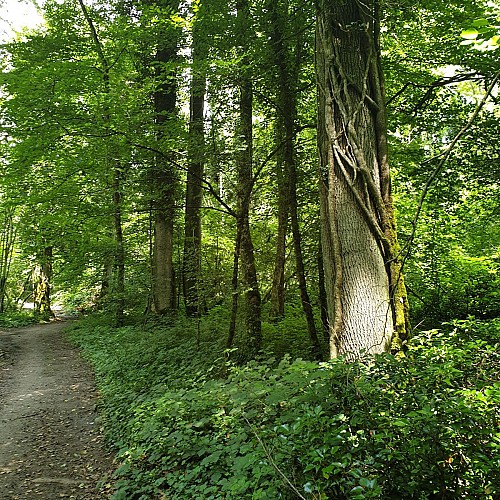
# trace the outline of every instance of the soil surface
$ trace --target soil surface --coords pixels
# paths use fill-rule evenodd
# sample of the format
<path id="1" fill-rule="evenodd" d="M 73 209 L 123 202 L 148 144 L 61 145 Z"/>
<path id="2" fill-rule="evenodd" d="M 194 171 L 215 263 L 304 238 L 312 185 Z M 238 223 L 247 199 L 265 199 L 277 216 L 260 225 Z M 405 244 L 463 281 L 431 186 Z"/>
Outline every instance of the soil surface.
<path id="1" fill-rule="evenodd" d="M 63 330 L 67 324 L 63 321 L 54 321 L 50 323 L 9 330 L 0 330 L 0 500 L 25 500 L 42 499 L 53 500 L 61 498 L 96 500 L 108 498 L 106 491 L 98 487 L 112 467 L 111 453 L 104 445 L 96 411 L 97 394 L 91 369 L 80 357 L 77 349 L 66 340 Z"/>

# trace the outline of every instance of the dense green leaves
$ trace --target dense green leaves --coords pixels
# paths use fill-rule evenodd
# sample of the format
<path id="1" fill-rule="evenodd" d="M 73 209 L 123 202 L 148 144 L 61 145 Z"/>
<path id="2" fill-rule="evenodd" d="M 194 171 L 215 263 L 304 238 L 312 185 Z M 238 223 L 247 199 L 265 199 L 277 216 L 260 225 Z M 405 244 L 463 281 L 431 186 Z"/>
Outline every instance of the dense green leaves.
<path id="1" fill-rule="evenodd" d="M 119 174 L 126 278 L 124 298 L 128 327 L 115 329 L 93 317 L 76 326 L 73 335 L 96 368 L 103 396 L 102 407 L 107 435 L 120 452 L 115 499 L 153 498 L 162 491 L 169 498 L 498 498 L 499 434 L 498 318 L 500 311 L 498 97 L 495 92 L 453 149 L 443 169 L 430 184 L 414 234 L 416 209 L 422 192 L 446 148 L 468 120 L 498 69 L 498 8 L 485 1 L 384 1 L 380 32 L 388 111 L 388 133 L 395 200 L 413 323 L 430 331 L 416 335 L 404 358 L 384 357 L 369 365 L 339 361 L 322 365 L 295 358 L 312 359 L 300 305 L 291 238 L 286 238 L 285 315 L 281 321 L 267 322 L 276 249 L 279 161 L 277 146 L 281 78 L 274 57 L 281 54 L 293 71 L 297 101 L 295 151 L 298 209 L 306 276 L 317 325 L 320 318 L 318 251 L 319 231 L 316 136 L 316 93 L 314 71 L 314 2 L 252 0 L 245 51 L 238 43 L 236 1 L 198 1 L 174 11 L 170 2 L 88 1 L 88 7 L 110 67 L 107 81 L 87 24 L 76 1 L 44 1 L 46 26 L 2 46 L 0 213 L 6 222 L 0 234 L 4 248 L 13 251 L 11 263 L 1 265 L 8 307 L 31 297 L 31 274 L 47 245 L 54 248 L 52 292 L 70 310 L 112 309 L 117 297 L 113 295 L 115 244 L 113 234 L 112 165 Z M 201 317 L 187 321 L 182 315 L 181 284 L 175 282 L 180 317 L 150 320 L 152 222 L 155 216 L 150 167 L 160 157 L 175 179 L 173 257 L 177 279 L 182 273 L 184 191 L 189 155 L 188 95 L 192 72 L 207 74 L 202 219 Z M 234 351 L 224 352 L 233 292 L 245 293 L 245 286 L 231 284 L 238 190 L 235 156 L 243 147 L 236 131 L 240 75 L 250 75 L 253 86 L 253 176 L 250 197 L 250 220 L 263 308 L 263 351 L 271 356 L 243 366 L 232 364 L 246 359 L 242 310 L 238 312 Z M 160 141 L 154 117 L 153 89 L 175 81 L 178 88 L 176 118 L 169 116 Z M 176 38 L 179 50 L 172 62 L 159 64 L 154 57 L 160 32 Z M 194 19 L 205 59 L 194 62 L 190 51 Z M 9 313 L 1 315 L 0 324 L 15 327 L 32 319 Z"/>
<path id="2" fill-rule="evenodd" d="M 197 348 L 194 333 L 184 333 L 178 341 L 181 325 L 156 332 L 155 338 L 147 331 L 124 329 L 112 334 L 91 326 L 74 329 L 72 335 L 97 368 L 103 395 L 105 421 L 121 451 L 114 498 L 150 498 L 162 491 L 170 498 L 416 498 L 496 498 L 500 482 L 498 425 L 500 393 L 499 364 L 500 322 L 463 321 L 415 336 L 405 357 L 382 356 L 371 364 L 346 364 L 341 360 L 321 365 L 285 357 L 280 363 L 273 359 L 238 367 L 218 362 L 210 367 L 204 324 Z M 200 371 L 192 374 L 178 350 L 181 342 Z M 219 379 L 220 369 L 227 371 L 227 378 Z"/>

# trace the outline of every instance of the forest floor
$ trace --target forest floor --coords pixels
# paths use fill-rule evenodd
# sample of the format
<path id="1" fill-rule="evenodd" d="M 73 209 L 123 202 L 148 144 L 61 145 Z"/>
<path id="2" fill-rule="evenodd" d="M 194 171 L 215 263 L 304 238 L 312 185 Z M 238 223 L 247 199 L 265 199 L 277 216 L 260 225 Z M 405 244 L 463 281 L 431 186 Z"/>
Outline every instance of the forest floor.
<path id="1" fill-rule="evenodd" d="M 112 454 L 105 448 L 96 411 L 97 394 L 91 369 L 80 357 L 77 349 L 68 342 L 62 332 L 67 323 L 59 320 L 50 323 L 0 331 L 0 500 L 24 500 L 65 498 L 87 500 L 103 499 L 108 496 L 105 491 L 99 491 L 97 484 L 112 468 Z"/>

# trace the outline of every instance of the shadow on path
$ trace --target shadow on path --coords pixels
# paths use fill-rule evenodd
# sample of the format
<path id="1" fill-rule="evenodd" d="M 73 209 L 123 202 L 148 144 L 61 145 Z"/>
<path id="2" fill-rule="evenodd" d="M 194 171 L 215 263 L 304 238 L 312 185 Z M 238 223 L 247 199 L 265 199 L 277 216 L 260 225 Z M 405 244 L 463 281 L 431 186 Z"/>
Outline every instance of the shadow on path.
<path id="1" fill-rule="evenodd" d="M 47 324 L 0 331 L 0 500 L 21 500 L 70 498 L 86 500 L 103 499 L 107 497 L 105 492 L 97 490 L 97 483 L 113 467 L 111 454 L 104 446 L 95 409 L 97 397 L 92 371 L 80 357 L 76 348 L 70 344 L 62 333 L 65 323 L 61 321 L 55 321 Z"/>

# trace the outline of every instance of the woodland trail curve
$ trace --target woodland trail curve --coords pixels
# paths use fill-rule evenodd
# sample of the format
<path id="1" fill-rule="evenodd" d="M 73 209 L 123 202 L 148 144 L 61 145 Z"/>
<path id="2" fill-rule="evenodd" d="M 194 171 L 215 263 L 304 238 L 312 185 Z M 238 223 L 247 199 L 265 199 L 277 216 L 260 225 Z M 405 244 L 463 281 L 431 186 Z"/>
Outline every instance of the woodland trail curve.
<path id="1" fill-rule="evenodd" d="M 95 409 L 97 397 L 92 371 L 80 357 L 77 349 L 68 342 L 62 332 L 66 325 L 62 320 L 54 322 L 9 330 L 0 330 L 0 500 L 22 500 L 66 498 L 84 500 L 106 499 L 106 493 L 97 489 L 97 483 L 112 467 L 111 453 L 104 446 Z"/>

